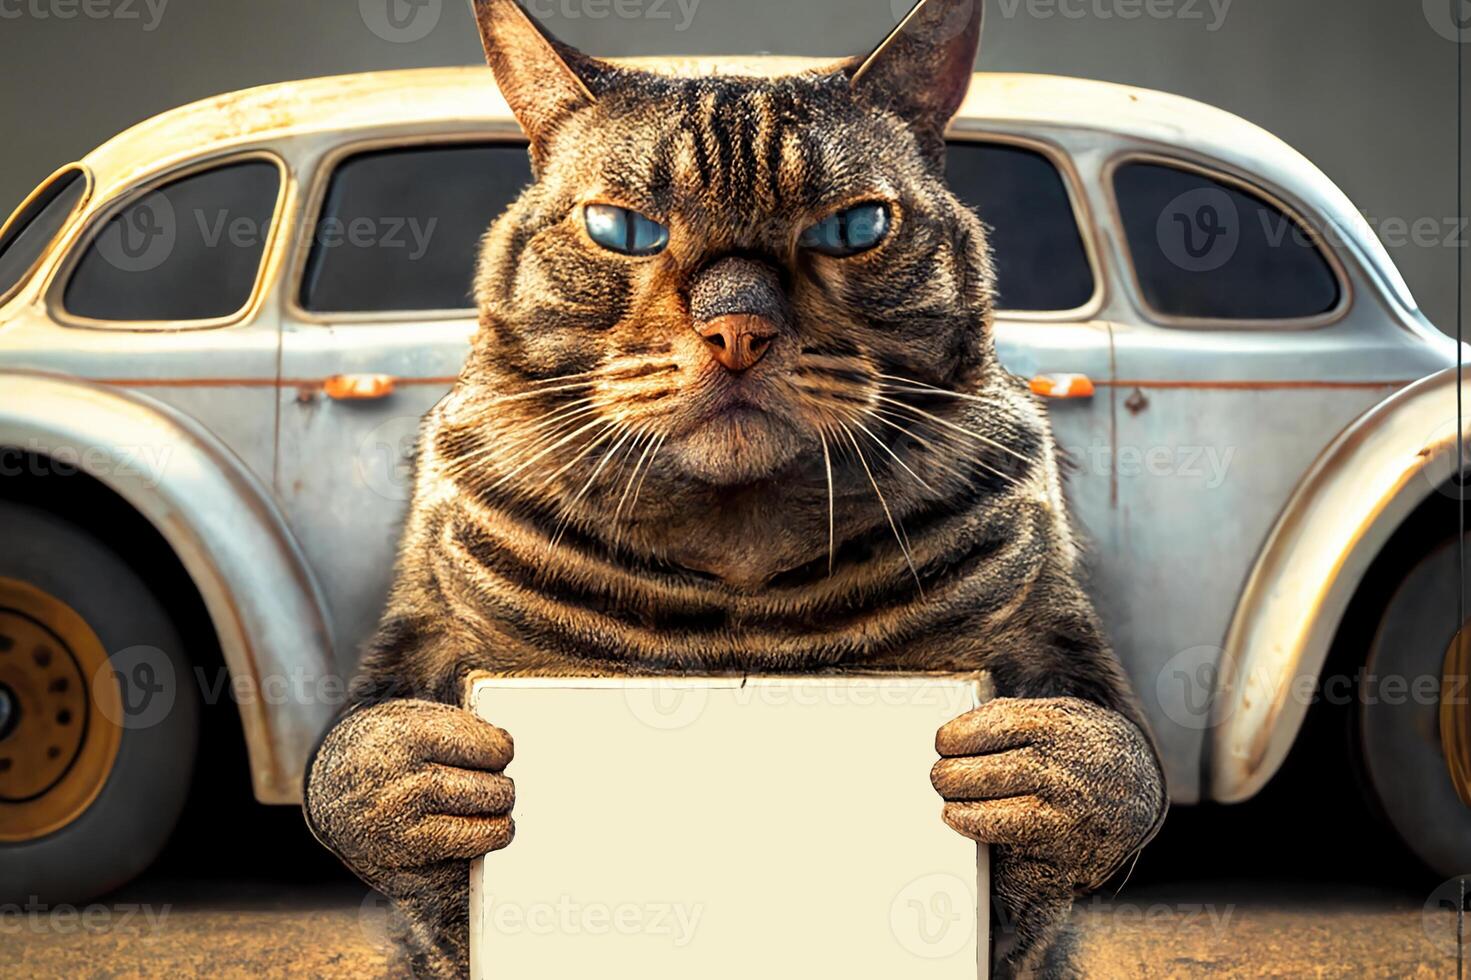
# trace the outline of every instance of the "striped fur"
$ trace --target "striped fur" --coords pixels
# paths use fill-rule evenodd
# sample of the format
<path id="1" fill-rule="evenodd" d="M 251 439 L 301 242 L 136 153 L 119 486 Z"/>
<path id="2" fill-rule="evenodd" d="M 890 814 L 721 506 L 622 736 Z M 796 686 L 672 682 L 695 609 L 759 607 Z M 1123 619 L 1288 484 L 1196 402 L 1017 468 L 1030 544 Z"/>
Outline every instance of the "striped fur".
<path id="1" fill-rule="evenodd" d="M 994 897 L 1013 925 L 998 976 L 1067 971 L 1054 946 L 1077 889 L 1097 886 L 1157 831 L 1165 809 L 1162 769 L 1084 590 L 1043 407 L 998 364 L 990 336 L 995 279 L 983 227 L 943 183 L 943 127 L 964 94 L 979 37 L 980 0 L 925 0 L 870 59 L 783 79 L 662 77 L 600 63 L 551 41 L 512 0 L 474 0 L 489 61 L 525 130 L 537 179 L 486 234 L 477 283 L 481 325 L 458 385 L 423 421 L 412 504 L 390 601 L 348 710 L 309 762 L 304 804 L 312 828 L 368 883 L 391 897 L 404 929 L 400 952 L 417 975 L 460 976 L 468 971 L 467 857 L 507 845 L 512 833 L 507 734 L 443 704 L 457 703 L 466 673 L 590 675 L 989 670 L 1003 697 L 944 726 L 933 779 L 951 827 L 994 845 Z M 875 248 L 844 259 L 798 249 L 800 232 L 843 207 L 876 201 L 888 206 L 889 233 Z M 633 258 L 602 249 L 586 234 L 582 208 L 591 202 L 629 207 L 669 228 L 667 249 Z M 768 347 L 758 360 L 723 367 L 695 327 L 700 318 L 759 319 Z"/>
<path id="2" fill-rule="evenodd" d="M 452 700 L 465 672 L 588 674 L 992 669 L 1003 694 L 1081 696 L 1137 717 L 1082 589 L 1046 417 L 1029 392 L 997 364 L 990 338 L 994 275 L 981 222 L 954 197 L 908 119 L 852 96 L 845 69 L 777 79 L 665 77 L 604 67 L 591 77 L 598 101 L 564 118 L 538 153 L 538 179 L 487 233 L 477 283 L 482 325 L 459 385 L 424 421 L 412 511 L 382 632 L 365 665 L 371 688 Z M 756 369 L 734 382 L 705 352 L 688 315 L 689 281 L 711 260 L 730 254 L 755 257 L 780 269 L 795 323 Z M 880 248 L 845 260 L 800 253 L 794 243 L 802 229 L 845 203 L 887 201 L 895 226 Z M 649 259 L 602 251 L 582 231 L 579 206 L 589 200 L 625 204 L 670 226 L 670 248 Z M 738 383 L 744 407 L 722 403 Z"/>

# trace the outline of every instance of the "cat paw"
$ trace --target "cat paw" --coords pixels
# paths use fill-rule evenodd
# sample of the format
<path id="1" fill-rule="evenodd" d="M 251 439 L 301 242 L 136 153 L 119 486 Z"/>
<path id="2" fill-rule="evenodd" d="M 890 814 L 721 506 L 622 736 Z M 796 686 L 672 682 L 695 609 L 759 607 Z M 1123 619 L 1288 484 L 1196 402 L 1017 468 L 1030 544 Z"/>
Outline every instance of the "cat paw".
<path id="1" fill-rule="evenodd" d="M 1165 807 L 1164 779 L 1149 741 L 1137 727 L 1118 713 L 1076 698 L 1004 699 L 993 700 L 942 727 L 936 738 L 940 758 L 931 771 L 933 785 L 945 801 L 943 816 L 948 825 L 969 838 L 995 846 L 993 883 L 996 899 L 1018 933 L 1018 954 L 1028 959 L 1039 955 L 1064 922 L 1075 894 L 1097 887 L 1142 846 L 1157 825 Z"/>
<path id="2" fill-rule="evenodd" d="M 305 805 L 314 829 L 365 880 L 391 895 L 388 885 L 394 872 L 425 868 L 448 861 L 464 861 L 507 846 L 513 837 L 514 784 L 502 772 L 513 756 L 509 734 L 459 708 L 426 701 L 396 700 L 359 709 L 341 720 L 322 742 L 307 778 Z"/>

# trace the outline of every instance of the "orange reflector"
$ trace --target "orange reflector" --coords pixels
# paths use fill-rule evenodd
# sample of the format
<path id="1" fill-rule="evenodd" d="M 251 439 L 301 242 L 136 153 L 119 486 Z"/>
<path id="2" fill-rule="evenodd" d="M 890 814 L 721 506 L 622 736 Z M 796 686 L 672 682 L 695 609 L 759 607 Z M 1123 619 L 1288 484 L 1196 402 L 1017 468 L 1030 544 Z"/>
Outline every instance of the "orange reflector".
<path id="1" fill-rule="evenodd" d="M 1053 375 L 1041 375 L 1031 378 L 1030 389 L 1033 393 L 1042 397 L 1063 399 L 1068 398 L 1088 398 L 1095 394 L 1094 384 L 1085 374 L 1057 374 Z"/>
<path id="2" fill-rule="evenodd" d="M 346 400 L 375 399 L 385 397 L 393 392 L 395 384 L 394 376 L 383 374 L 347 374 L 328 377 L 324 383 L 324 391 L 331 399 Z"/>

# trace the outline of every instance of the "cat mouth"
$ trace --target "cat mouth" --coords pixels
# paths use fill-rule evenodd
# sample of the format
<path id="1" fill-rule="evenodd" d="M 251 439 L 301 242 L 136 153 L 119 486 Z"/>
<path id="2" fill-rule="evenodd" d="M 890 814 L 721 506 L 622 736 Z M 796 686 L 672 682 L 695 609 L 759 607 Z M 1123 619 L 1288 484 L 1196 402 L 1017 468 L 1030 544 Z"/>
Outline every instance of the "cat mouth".
<path id="1" fill-rule="evenodd" d="M 725 419 L 754 419 L 758 417 L 768 417 L 771 413 L 770 399 L 757 386 L 744 381 L 733 379 L 707 389 L 702 394 L 693 416 L 697 426 L 703 426 Z"/>

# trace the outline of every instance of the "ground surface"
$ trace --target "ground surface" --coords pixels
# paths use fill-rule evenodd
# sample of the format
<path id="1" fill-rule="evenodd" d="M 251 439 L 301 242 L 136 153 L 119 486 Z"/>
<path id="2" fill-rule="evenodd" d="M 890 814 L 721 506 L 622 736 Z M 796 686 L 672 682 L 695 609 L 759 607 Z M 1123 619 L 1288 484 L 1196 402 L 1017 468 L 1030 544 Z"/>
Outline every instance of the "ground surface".
<path id="1" fill-rule="evenodd" d="M 1083 966 L 1088 977 L 1148 978 L 1194 976 L 1269 977 L 1456 978 L 1454 921 L 1448 911 L 1426 913 L 1418 896 L 1367 889 L 1329 889 L 1292 884 L 1235 882 L 1129 887 L 1115 899 L 1084 902 L 1079 914 Z M 0 941 L 0 973 L 12 977 L 360 977 L 384 974 L 382 905 L 364 890 L 345 881 L 319 885 L 152 880 L 106 899 L 107 919 L 84 924 L 85 910 L 59 919 L 54 912 L 8 917 Z"/>
<path id="2" fill-rule="evenodd" d="M 1351 772 L 1323 762 L 1346 757 L 1330 736 L 1294 759 L 1259 798 L 1238 807 L 1177 807 L 1120 892 L 1082 900 L 1077 913 L 1082 967 L 1091 978 L 1255 977 L 1458 978 L 1457 923 L 1447 885 L 1420 868 L 1360 801 Z M 385 917 L 381 901 L 350 877 L 310 838 L 296 809 L 257 807 L 238 777 L 248 770 L 238 745 L 235 761 L 211 752 L 196 774 L 197 789 L 168 853 L 143 879 L 80 908 L 31 909 L 0 906 L 0 978 L 174 977 L 360 977 L 382 975 L 385 964 Z"/>

